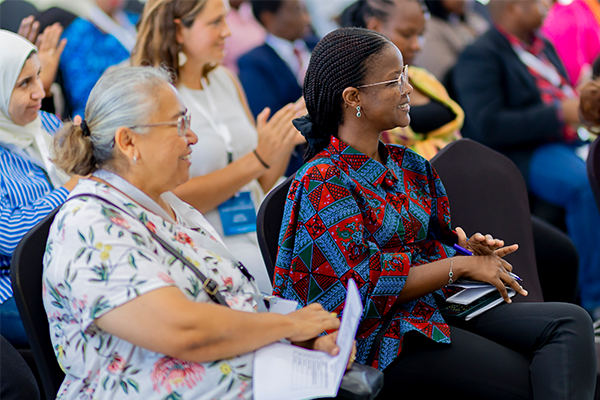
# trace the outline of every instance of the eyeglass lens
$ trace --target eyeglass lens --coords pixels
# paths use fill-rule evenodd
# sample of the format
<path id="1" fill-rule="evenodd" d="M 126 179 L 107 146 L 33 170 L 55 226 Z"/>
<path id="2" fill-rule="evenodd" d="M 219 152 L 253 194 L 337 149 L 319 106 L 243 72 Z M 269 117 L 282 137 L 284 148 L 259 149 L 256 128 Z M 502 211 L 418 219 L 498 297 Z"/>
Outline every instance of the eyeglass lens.
<path id="1" fill-rule="evenodd" d="M 191 116 L 189 115 L 183 115 L 178 118 L 177 125 L 178 133 L 181 137 L 185 136 L 190 126 L 191 120 Z"/>

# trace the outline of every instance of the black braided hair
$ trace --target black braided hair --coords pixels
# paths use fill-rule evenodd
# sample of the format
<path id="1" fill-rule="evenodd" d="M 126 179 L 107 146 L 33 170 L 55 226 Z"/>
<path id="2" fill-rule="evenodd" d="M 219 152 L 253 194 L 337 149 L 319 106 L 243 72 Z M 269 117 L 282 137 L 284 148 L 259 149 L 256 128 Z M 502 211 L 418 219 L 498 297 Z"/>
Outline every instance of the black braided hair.
<path id="1" fill-rule="evenodd" d="M 337 134 L 338 126 L 343 122 L 342 105 L 342 93 L 346 88 L 361 85 L 368 69 L 368 61 L 372 56 L 380 53 L 385 47 L 392 44 L 385 36 L 367 29 L 351 27 L 334 30 L 323 38 L 313 50 L 304 83 L 304 96 L 312 128 L 310 135 L 313 140 L 308 140 L 309 145 L 304 156 L 305 161 L 309 160 L 328 145 L 331 134 Z"/>

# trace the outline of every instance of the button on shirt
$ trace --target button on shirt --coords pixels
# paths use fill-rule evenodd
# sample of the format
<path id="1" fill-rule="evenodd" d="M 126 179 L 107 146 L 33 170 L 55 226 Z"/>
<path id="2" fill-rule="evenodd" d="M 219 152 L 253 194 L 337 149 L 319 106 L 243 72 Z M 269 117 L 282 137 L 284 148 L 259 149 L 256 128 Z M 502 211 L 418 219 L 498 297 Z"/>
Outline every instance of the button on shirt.
<path id="1" fill-rule="evenodd" d="M 382 164 L 363 154 L 333 136 L 328 146 L 298 171 L 289 192 L 285 209 L 275 273 L 274 294 L 297 301 L 303 306 L 316 301 L 329 311 L 340 313 L 343 309 L 346 283 L 350 277 L 357 282 L 365 310 L 357 335 L 357 361 L 365 364 L 371 347 L 384 319 L 402 290 L 411 267 L 447 258 L 456 254 L 451 246 L 456 242 L 456 235 L 450 228 L 450 215 L 448 199 L 440 179 L 427 160 L 403 146 L 380 144 L 380 152 L 386 161 Z M 437 342 L 450 343 L 450 330 L 437 308 L 436 297 L 443 299 L 444 293 L 440 290 L 403 304 L 395 316 L 382 341 L 373 365 L 382 371 L 401 353 L 403 335 L 409 331 L 418 331 Z"/>

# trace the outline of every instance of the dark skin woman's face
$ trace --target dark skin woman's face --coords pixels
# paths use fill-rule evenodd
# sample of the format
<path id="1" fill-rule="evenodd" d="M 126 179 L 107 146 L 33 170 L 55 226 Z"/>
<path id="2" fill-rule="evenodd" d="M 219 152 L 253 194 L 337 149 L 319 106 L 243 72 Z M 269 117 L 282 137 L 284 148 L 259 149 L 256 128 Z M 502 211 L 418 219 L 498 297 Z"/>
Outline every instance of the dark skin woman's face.
<path id="1" fill-rule="evenodd" d="M 422 7 L 417 1 L 395 0 L 394 5 L 390 10 L 387 20 L 383 21 L 373 18 L 368 22 L 367 27 L 380 33 L 388 37 L 401 52 L 406 64 L 412 65 L 415 57 L 421 49 L 421 38 L 424 33 L 426 21 Z"/>
<path id="2" fill-rule="evenodd" d="M 359 97 L 363 116 L 375 130 L 380 131 L 391 129 L 399 126 L 404 127 L 410 123 L 409 95 L 412 91 L 412 87 L 407 82 L 403 93 L 397 81 L 359 89 Z M 402 55 L 394 45 L 390 44 L 379 53 L 373 56 L 367 61 L 370 66 L 364 80 L 364 84 L 370 84 L 399 79 L 404 66 Z"/>

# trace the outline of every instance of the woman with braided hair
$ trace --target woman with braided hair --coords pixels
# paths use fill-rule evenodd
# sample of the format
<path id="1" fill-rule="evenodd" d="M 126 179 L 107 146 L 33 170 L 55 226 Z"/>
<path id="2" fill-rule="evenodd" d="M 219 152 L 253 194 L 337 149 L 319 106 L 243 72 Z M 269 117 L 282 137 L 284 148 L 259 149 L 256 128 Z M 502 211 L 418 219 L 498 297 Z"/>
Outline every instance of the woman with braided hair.
<path id="1" fill-rule="evenodd" d="M 504 241 L 477 233 L 468 240 L 462 228 L 452 231 L 448 200 L 440 179 L 428 161 L 404 146 L 384 144 L 380 141 L 382 131 L 409 124 L 409 96 L 412 91 L 400 51 L 383 34 L 360 28 L 341 28 L 324 37 L 314 50 L 305 80 L 304 94 L 308 115 L 293 121 L 308 141 L 307 163 L 297 172 L 287 197 L 274 281 L 274 294 L 305 304 L 317 302 L 330 312 L 341 312 L 344 305 L 344 287 L 350 277 L 357 282 L 365 310 L 357 336 L 357 361 L 378 367 L 385 375 L 385 386 L 379 399 L 447 396 L 450 390 L 465 399 L 591 399 L 594 393 L 596 371 L 593 334 L 590 317 L 577 305 L 556 303 L 511 303 L 506 285 L 525 297 L 528 293 L 509 274 L 513 267 L 502 258 L 517 250 L 518 245 L 504 246 Z M 469 321 L 446 321 L 439 311 L 438 302 L 445 299 L 444 287 L 458 278 L 489 282 L 497 288 L 507 302 Z M 467 248 L 475 254 L 470 257 L 456 256 L 454 243 Z"/>
<path id="2" fill-rule="evenodd" d="M 451 98 L 442 84 L 426 69 L 413 66 L 414 59 L 421 51 L 428 13 L 427 9 L 421 0 L 358 0 L 345 9 L 341 18 L 342 26 L 352 26 L 370 29 L 386 35 L 403 54 L 404 62 L 409 65 L 408 72 L 409 82 L 413 88 L 411 99 L 411 123 L 405 127 L 397 127 L 383 133 L 382 140 L 387 143 L 405 145 L 429 160 L 442 148 L 452 141 L 461 138 L 460 131 L 464 121 L 464 113 L 461 107 Z"/>

